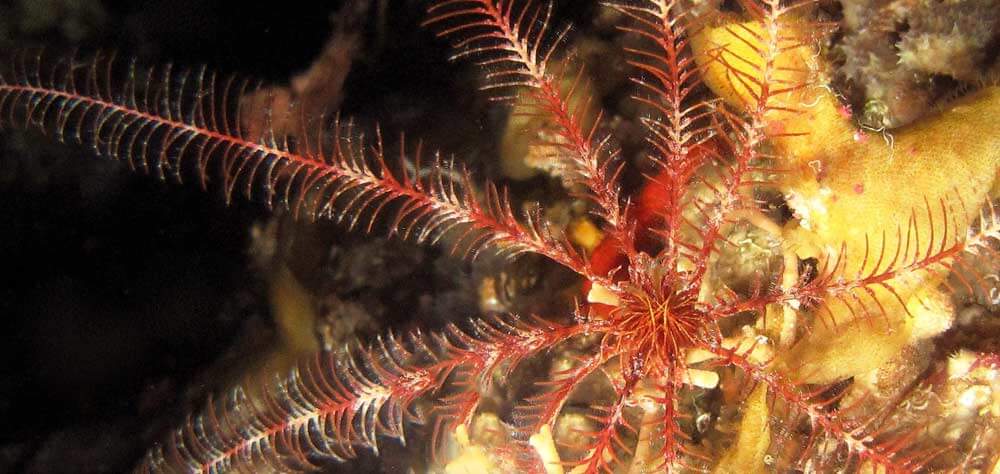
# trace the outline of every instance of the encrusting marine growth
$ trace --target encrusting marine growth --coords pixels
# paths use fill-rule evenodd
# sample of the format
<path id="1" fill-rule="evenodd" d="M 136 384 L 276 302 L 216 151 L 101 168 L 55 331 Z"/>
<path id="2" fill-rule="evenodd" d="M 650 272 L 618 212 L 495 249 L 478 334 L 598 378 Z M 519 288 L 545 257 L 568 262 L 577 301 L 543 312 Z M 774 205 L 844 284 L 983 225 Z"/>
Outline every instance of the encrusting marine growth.
<path id="1" fill-rule="evenodd" d="M 993 205 L 1000 152 L 1000 87 L 982 87 L 885 140 L 856 129 L 849 112 L 827 85 L 820 46 L 829 25 L 816 21 L 812 2 L 743 1 L 739 12 L 694 15 L 669 0 L 636 0 L 606 5 L 625 21 L 620 28 L 637 41 L 627 51 L 643 112 L 650 172 L 640 193 L 624 193 L 619 183 L 625 162 L 588 93 L 586 73 L 559 49 L 568 30 L 549 31 L 550 6 L 525 0 L 437 0 L 430 3 L 426 26 L 455 42 L 455 58 L 472 58 L 485 70 L 485 90 L 520 114 L 542 117 L 539 143 L 569 188 L 589 203 L 601 236 L 588 245 L 563 236 L 538 213 L 516 216 L 504 192 L 491 184 L 480 186 L 459 166 L 436 157 L 421 163 L 421 148 L 402 145 L 399 161 L 386 156 L 380 134 L 367 141 L 350 122 L 335 118 L 328 130 L 314 131 L 305 119 L 289 136 L 247 132 L 240 117 L 244 87 L 206 72 L 142 71 L 131 65 L 125 83 L 112 81 L 110 60 L 62 61 L 49 74 L 19 62 L 0 81 L 3 126 L 36 127 L 162 176 L 220 179 L 228 197 L 239 189 L 308 218 L 326 217 L 371 229 L 383 220 L 402 238 L 447 243 L 459 254 L 542 255 L 578 274 L 585 286 L 573 315 L 487 317 L 432 333 L 387 334 L 359 348 L 315 355 L 271 387 L 235 392 L 209 405 L 148 452 L 139 472 L 306 471 L 355 456 L 358 449 L 378 449 L 381 437 L 404 439 L 410 425 L 424 424 L 434 441 L 434 464 L 443 472 L 498 472 L 819 471 L 886 472 L 939 471 L 1000 472 L 1000 355 L 962 350 L 937 367 L 908 356 L 954 325 L 953 294 L 995 291 L 995 282 L 980 269 L 997 269 L 1000 212 Z M 581 355 L 565 359 L 507 413 L 484 413 L 479 404 L 484 394 L 526 363 L 570 345 Z M 772 256 L 784 263 L 777 272 L 761 264 Z M 570 413 L 566 406 L 581 399 L 591 408 Z M 780 200 L 791 216 L 773 210 Z"/>

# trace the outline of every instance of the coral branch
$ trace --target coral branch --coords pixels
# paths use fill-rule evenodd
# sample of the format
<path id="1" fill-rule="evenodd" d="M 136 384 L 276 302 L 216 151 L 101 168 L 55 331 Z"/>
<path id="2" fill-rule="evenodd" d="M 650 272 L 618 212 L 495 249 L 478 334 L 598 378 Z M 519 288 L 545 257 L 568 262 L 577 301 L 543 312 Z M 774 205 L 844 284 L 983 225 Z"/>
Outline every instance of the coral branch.
<path id="1" fill-rule="evenodd" d="M 527 438 L 540 430 L 544 426 L 551 426 L 574 389 L 578 387 L 582 381 L 599 369 L 612 356 L 605 351 L 601 351 L 597 354 L 582 359 L 574 367 L 555 373 L 553 379 L 538 383 L 543 389 L 542 393 L 527 398 L 524 404 L 517 407 L 514 413 L 514 418 L 522 428 L 522 437 Z"/>
<path id="2" fill-rule="evenodd" d="M 573 180 L 585 186 L 599 209 L 598 213 L 622 237 L 627 237 L 616 179 L 618 170 L 614 163 L 618 153 L 611 145 L 608 137 L 597 137 L 600 116 L 594 121 L 595 125 L 588 130 L 583 121 L 590 98 L 575 101 L 583 71 L 567 74 L 568 66 L 563 66 L 558 74 L 551 73 L 552 56 L 569 29 L 563 30 L 548 39 L 548 23 L 552 13 L 552 4 L 538 5 L 529 0 L 436 0 L 429 9 L 429 17 L 423 24 L 438 27 L 438 36 L 458 36 L 453 58 L 478 57 L 477 63 L 488 70 L 487 78 L 490 82 L 484 89 L 493 90 L 524 88 L 530 91 L 533 99 L 526 110 L 517 113 L 546 114 L 554 120 L 560 140 L 556 144 L 569 155 L 566 165 Z M 563 82 L 571 82 L 571 87 L 563 88 Z M 499 98 L 510 101 L 512 96 Z M 585 105 L 573 107 L 574 102 Z"/>
<path id="3" fill-rule="evenodd" d="M 656 433 L 663 439 L 657 440 L 662 443 L 657 454 L 655 461 L 648 463 L 657 469 L 669 469 L 679 461 L 682 453 L 691 454 L 690 450 L 684 446 L 684 441 L 688 438 L 681 428 L 678 422 L 682 416 L 678 411 L 676 405 L 678 387 L 676 383 L 668 379 L 659 389 L 660 394 L 650 399 L 648 403 L 655 403 L 656 407 L 645 407 L 647 413 L 655 416 L 649 416 L 650 422 L 656 425 Z"/>
<path id="4" fill-rule="evenodd" d="M 432 166 L 421 168 L 421 146 L 417 146 L 408 160 L 405 143 L 400 143 L 400 171 L 393 171 L 385 155 L 380 133 L 372 146 L 354 131 L 353 124 L 334 119 L 330 130 L 308 129 L 303 122 L 295 143 L 268 130 L 253 138 L 240 119 L 251 112 L 238 105 L 248 83 L 221 79 L 205 70 L 177 72 L 170 67 L 143 72 L 131 63 L 125 72 L 128 80 L 112 89 L 115 61 L 100 56 L 90 61 L 61 60 L 43 76 L 40 56 L 31 67 L 15 62 L 11 80 L 0 74 L 0 113 L 8 119 L 3 124 L 52 132 L 62 142 L 68 137 L 94 148 L 99 154 L 127 161 L 131 167 L 181 180 L 189 172 L 205 183 L 216 175 L 209 167 L 216 166 L 228 200 L 239 185 L 247 196 L 261 194 L 270 207 L 276 200 L 297 215 L 332 218 L 356 227 L 366 215 L 368 230 L 391 203 L 396 207 L 391 220 L 393 232 L 422 241 L 437 241 L 448 234 L 455 236 L 454 249 L 474 254 L 486 247 L 508 256 L 529 252 L 545 255 L 581 274 L 589 274 L 584 260 L 569 244 L 550 235 L 538 217 L 529 214 L 526 227 L 517 221 L 504 193 L 487 183 L 485 203 L 477 200 L 469 173 L 435 156 Z M 406 171 L 411 164 L 417 171 Z"/>
<path id="5" fill-rule="evenodd" d="M 733 154 L 731 164 L 721 169 L 721 186 L 714 187 L 715 201 L 699 208 L 703 214 L 704 224 L 698 231 L 701 241 L 700 247 L 690 258 L 695 262 L 705 262 L 713 252 L 717 251 L 721 241 L 720 231 L 739 209 L 747 205 L 746 188 L 759 183 L 754 176 L 774 172 L 763 164 L 772 157 L 761 152 L 761 146 L 766 140 L 785 138 L 801 134 L 787 131 L 778 117 L 786 118 L 798 114 L 801 106 L 794 94 L 807 86 L 808 75 L 796 50 L 804 46 L 808 36 L 798 28 L 787 28 L 789 13 L 812 3 L 807 1 L 784 6 L 775 0 L 768 0 L 759 4 L 755 2 L 742 2 L 754 19 L 750 22 L 734 23 L 704 30 L 696 39 L 696 54 L 700 54 L 703 68 L 708 66 L 706 80 L 712 87 L 725 89 L 724 98 L 738 110 L 733 112 L 720 104 L 717 108 L 720 121 L 716 134 Z M 708 266 L 699 264 L 695 277 L 699 285 Z"/>
<path id="6" fill-rule="evenodd" d="M 589 330 L 586 325 L 562 326 L 535 319 L 524 321 L 512 318 L 476 322 L 469 333 L 451 326 L 445 333 L 429 338 L 416 333 L 405 339 L 394 337 L 380 338 L 369 347 L 338 354 L 324 353 L 295 367 L 288 378 L 272 386 L 256 401 L 238 388 L 220 409 L 210 402 L 204 414 L 195 417 L 148 454 L 139 471 L 156 472 L 168 469 L 208 473 L 267 466 L 279 471 L 309 471 L 325 459 L 339 460 L 354 457 L 359 446 L 377 450 L 379 436 L 402 438 L 406 422 L 422 422 L 433 416 L 435 434 L 442 436 L 460 424 L 467 424 L 478 403 L 478 394 L 487 384 L 492 373 L 503 365 L 509 372 L 522 359 Z M 439 394 L 429 414 L 414 413 L 413 401 L 433 393 Z"/>
<path id="7" fill-rule="evenodd" d="M 883 316 L 885 312 L 885 301 L 896 301 L 903 311 L 907 311 L 904 294 L 897 290 L 897 286 L 912 288 L 916 282 L 927 280 L 920 274 L 941 275 L 952 272 L 972 290 L 984 290 L 985 283 L 977 275 L 973 275 L 977 289 L 962 273 L 965 268 L 959 259 L 965 254 L 983 254 L 985 258 L 997 258 L 991 242 L 1000 242 L 1000 212 L 990 201 L 984 205 L 980 214 L 978 226 L 974 228 L 954 222 L 943 199 L 939 202 L 941 224 L 935 224 L 934 212 L 930 204 L 926 205 L 926 228 L 932 232 L 922 244 L 916 214 L 911 214 L 905 233 L 898 229 L 892 243 L 884 233 L 876 248 L 866 237 L 862 258 L 858 259 L 860 267 L 849 272 L 845 267 L 849 257 L 844 246 L 831 258 L 823 258 L 817 275 L 804 275 L 796 285 L 738 301 L 720 304 L 715 311 L 721 316 L 728 316 L 747 311 L 762 311 L 767 304 L 789 304 L 799 307 L 827 306 L 835 301 L 853 301 L 866 316 Z M 967 235 L 960 235 L 959 230 L 969 228 Z M 886 252 L 887 245 L 894 250 L 891 254 Z M 934 229 L 944 230 L 935 236 Z"/>
<path id="8" fill-rule="evenodd" d="M 700 124 L 712 109 L 708 102 L 689 103 L 689 97 L 700 84 L 693 58 L 682 56 L 688 45 L 685 24 L 692 21 L 673 0 L 647 0 L 637 4 L 611 4 L 613 8 L 632 19 L 632 24 L 618 27 L 623 31 L 637 35 L 651 46 L 643 48 L 625 48 L 632 57 L 628 62 L 644 75 L 631 78 L 641 92 L 649 96 L 634 95 L 634 99 L 649 106 L 659 117 L 642 119 L 648 133 L 647 140 L 652 147 L 651 161 L 660 169 L 655 182 L 665 190 L 661 209 L 665 240 L 671 244 L 669 250 L 675 253 L 679 251 L 680 245 L 672 244 L 680 238 L 678 231 L 682 226 L 684 198 L 690 188 L 689 184 L 699 168 L 715 157 L 703 144 L 713 136 L 713 130 Z"/>
<path id="9" fill-rule="evenodd" d="M 792 381 L 781 374 L 770 370 L 765 365 L 758 365 L 736 350 L 719 347 L 713 347 L 708 349 L 719 357 L 723 363 L 735 366 L 749 376 L 754 382 L 766 384 L 770 392 L 775 394 L 794 409 L 804 414 L 813 427 L 820 428 L 823 434 L 831 437 L 840 445 L 845 447 L 850 455 L 882 468 L 887 472 L 911 472 L 919 467 L 920 461 L 900 456 L 898 451 L 906 443 L 896 443 L 892 440 L 878 442 L 873 433 L 866 433 L 864 429 L 848 427 L 840 418 L 837 412 L 831 411 L 830 407 L 836 399 L 817 398 L 817 394 L 804 392 Z"/>
<path id="10" fill-rule="evenodd" d="M 615 466 L 619 465 L 634 454 L 632 449 L 628 447 L 622 437 L 621 431 L 623 427 L 636 434 L 637 430 L 630 425 L 625 416 L 625 410 L 628 405 L 639 380 L 638 374 L 628 374 L 625 379 L 614 383 L 616 396 L 613 402 L 607 406 L 591 407 L 598 414 L 588 416 L 598 424 L 598 428 L 591 432 L 585 432 L 579 433 L 589 439 L 589 444 L 583 447 L 587 454 L 577 462 L 579 471 L 590 473 L 603 472 L 613 472 Z"/>

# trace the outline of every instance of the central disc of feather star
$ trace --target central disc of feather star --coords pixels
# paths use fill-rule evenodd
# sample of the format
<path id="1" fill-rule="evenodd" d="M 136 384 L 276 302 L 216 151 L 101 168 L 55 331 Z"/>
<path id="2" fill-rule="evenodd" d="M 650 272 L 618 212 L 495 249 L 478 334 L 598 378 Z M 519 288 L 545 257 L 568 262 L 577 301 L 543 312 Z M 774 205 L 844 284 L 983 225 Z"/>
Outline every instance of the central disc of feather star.
<path id="1" fill-rule="evenodd" d="M 595 284 L 588 294 L 588 300 L 592 305 L 590 316 L 607 320 L 609 330 L 608 334 L 613 340 L 605 343 L 615 348 L 615 353 L 628 354 L 642 354 L 644 359 L 653 363 L 645 366 L 643 371 L 647 374 L 684 373 L 684 353 L 706 341 L 718 342 L 714 319 L 699 305 L 697 285 L 691 285 L 684 272 L 655 271 L 664 268 L 663 263 L 642 253 L 640 271 L 629 271 L 631 277 L 621 282 L 617 292 Z"/>

